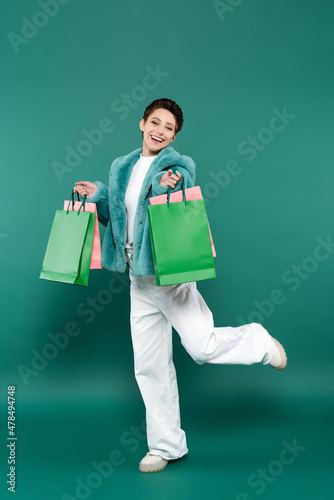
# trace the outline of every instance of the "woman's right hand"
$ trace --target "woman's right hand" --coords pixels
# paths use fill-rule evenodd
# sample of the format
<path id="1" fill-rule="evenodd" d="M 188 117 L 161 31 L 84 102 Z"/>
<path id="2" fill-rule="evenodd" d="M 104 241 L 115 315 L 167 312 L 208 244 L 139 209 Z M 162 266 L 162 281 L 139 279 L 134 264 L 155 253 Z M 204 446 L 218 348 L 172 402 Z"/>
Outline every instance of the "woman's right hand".
<path id="1" fill-rule="evenodd" d="M 73 188 L 74 193 L 78 192 L 80 196 L 83 197 L 86 195 L 88 199 L 89 198 L 91 197 L 96 193 L 97 189 L 97 185 L 98 184 L 87 181 L 80 181 L 75 183 L 75 185 L 74 190 Z"/>

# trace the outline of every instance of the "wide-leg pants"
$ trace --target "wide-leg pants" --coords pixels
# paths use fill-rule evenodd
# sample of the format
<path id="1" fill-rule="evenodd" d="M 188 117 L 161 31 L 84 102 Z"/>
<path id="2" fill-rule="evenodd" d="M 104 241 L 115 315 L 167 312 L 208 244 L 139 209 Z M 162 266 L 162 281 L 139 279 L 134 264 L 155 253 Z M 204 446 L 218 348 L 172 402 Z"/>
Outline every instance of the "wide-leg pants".
<path id="1" fill-rule="evenodd" d="M 198 290 L 195 282 L 160 287 L 156 285 L 155 276 L 134 276 L 131 269 L 132 257 L 131 251 L 128 255 L 130 283 L 130 298 L 131 310 L 130 314 L 131 334 L 133 346 L 135 375 L 146 409 L 146 424 L 149 453 L 158 454 L 166 459 L 177 459 L 188 452 L 185 433 L 181 428 L 178 387 L 172 352 L 172 326 L 180 336 L 183 346 L 196 363 L 237 364 L 249 365 L 255 363 L 268 364 L 273 356 L 275 346 L 272 338 L 262 325 L 253 323 L 237 327 L 214 327 L 213 315 Z"/>

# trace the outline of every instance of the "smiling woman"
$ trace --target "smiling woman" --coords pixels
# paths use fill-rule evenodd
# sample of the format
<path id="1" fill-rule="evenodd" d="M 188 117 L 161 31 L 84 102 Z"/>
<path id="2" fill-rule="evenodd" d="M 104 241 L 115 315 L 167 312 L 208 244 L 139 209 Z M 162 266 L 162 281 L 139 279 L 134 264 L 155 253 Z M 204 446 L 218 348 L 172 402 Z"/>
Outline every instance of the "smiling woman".
<path id="1" fill-rule="evenodd" d="M 181 426 L 177 381 L 172 352 L 172 326 L 177 331 L 184 347 L 196 363 L 235 364 L 263 363 L 280 370 L 286 367 L 286 354 L 280 343 L 273 338 L 261 324 L 252 323 L 236 327 L 215 327 L 212 314 L 197 288 L 196 282 L 162 286 L 156 284 L 147 212 L 150 197 L 166 194 L 168 187 L 180 191 L 182 178 L 185 190 L 195 185 L 195 164 L 189 156 L 179 154 L 171 145 L 183 124 L 182 109 L 171 99 L 157 99 L 146 108 L 143 119 L 139 123 L 143 141 L 142 147 L 115 160 L 110 167 L 109 187 L 99 182 L 77 181 L 75 190 L 82 195 L 88 194 L 87 201 L 96 203 L 99 221 L 107 227 L 102 248 L 102 266 L 109 270 L 123 273 L 129 266 L 131 311 L 130 319 L 136 379 L 146 407 L 147 438 L 149 451 L 139 464 L 140 472 L 157 472 L 163 470 L 170 460 L 178 459 L 188 452 L 185 433 Z"/>
<path id="2" fill-rule="evenodd" d="M 167 146 L 175 140 L 176 134 L 175 130 L 176 128 L 176 122 L 171 112 L 164 109 L 157 109 L 154 113 L 154 117 L 150 117 L 145 121 L 143 118 L 140 123 L 140 128 L 143 134 L 143 155 L 146 156 L 156 155 L 162 148 Z"/>
<path id="3" fill-rule="evenodd" d="M 177 133 L 181 130 L 183 123 L 183 117 L 182 110 L 176 105 L 172 113 L 168 108 L 153 108 L 152 104 L 146 108 L 143 119 L 141 120 L 139 125 L 142 132 L 143 142 L 143 155 L 146 156 L 156 155 L 161 149 L 166 147 L 175 140 Z M 159 100 L 154 101 L 155 105 L 158 105 Z"/>

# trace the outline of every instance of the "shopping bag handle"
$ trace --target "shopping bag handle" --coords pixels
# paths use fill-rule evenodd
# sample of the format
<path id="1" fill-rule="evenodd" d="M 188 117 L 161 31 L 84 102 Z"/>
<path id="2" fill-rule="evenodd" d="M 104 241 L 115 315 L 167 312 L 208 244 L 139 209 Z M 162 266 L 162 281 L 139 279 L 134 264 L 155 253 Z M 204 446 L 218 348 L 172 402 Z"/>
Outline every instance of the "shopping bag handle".
<path id="1" fill-rule="evenodd" d="M 68 204 L 67 211 L 66 213 L 68 214 L 71 201 L 72 201 L 72 211 L 74 211 L 74 190 L 72 190 L 71 197 Z M 87 196 L 88 195 L 84 195 L 82 202 L 77 212 L 79 216 L 79 214 L 82 207 L 84 212 L 85 210 L 85 203 Z M 81 202 L 80 201 L 80 197 L 78 191 L 77 194 L 77 201 Z"/>
<path id="2" fill-rule="evenodd" d="M 187 204 L 185 190 L 183 175 L 181 181 L 182 196 L 182 201 L 186 202 L 185 203 L 186 206 Z M 171 190 L 170 186 L 168 186 L 167 199 L 167 207 L 169 207 L 170 192 Z M 172 169 L 174 174 L 175 174 L 176 168 L 170 168 Z"/>

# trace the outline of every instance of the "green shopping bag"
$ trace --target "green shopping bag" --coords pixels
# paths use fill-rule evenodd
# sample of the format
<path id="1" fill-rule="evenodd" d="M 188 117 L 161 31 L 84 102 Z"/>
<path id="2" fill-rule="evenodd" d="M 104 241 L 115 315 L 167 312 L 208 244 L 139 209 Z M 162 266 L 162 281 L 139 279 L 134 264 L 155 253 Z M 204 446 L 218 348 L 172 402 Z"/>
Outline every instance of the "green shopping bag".
<path id="1" fill-rule="evenodd" d="M 215 278 L 216 276 L 205 204 L 204 199 L 192 200 L 186 200 L 183 178 L 181 182 L 184 201 L 169 203 L 170 189 L 168 187 L 167 204 L 156 204 L 147 206 L 151 245 L 157 286 L 163 286 Z"/>
<path id="2" fill-rule="evenodd" d="M 42 279 L 78 285 L 87 286 L 88 282 L 93 239 L 95 220 L 95 214 L 90 212 L 86 212 L 84 206 L 86 195 L 78 211 L 69 210 L 70 200 L 66 210 L 57 210 L 54 219 L 50 234 L 40 277 Z M 72 207 L 74 207 L 74 197 L 72 191 Z"/>

